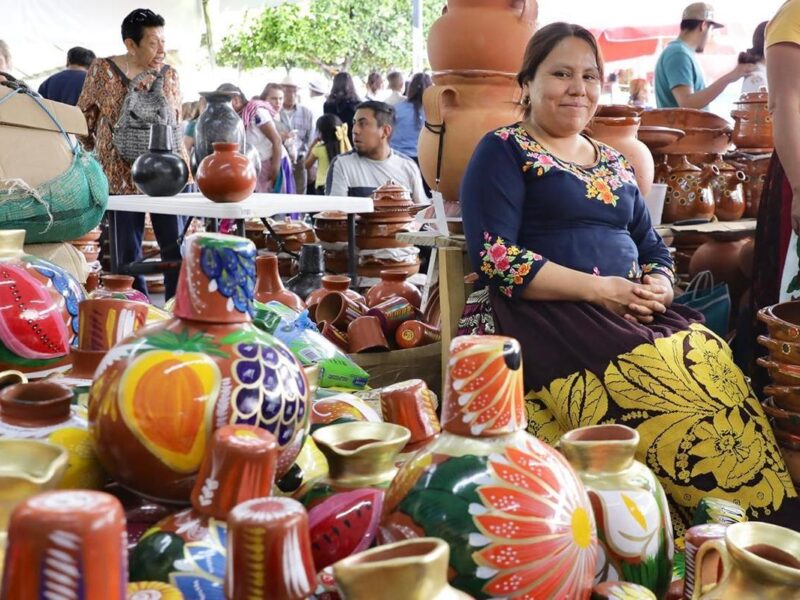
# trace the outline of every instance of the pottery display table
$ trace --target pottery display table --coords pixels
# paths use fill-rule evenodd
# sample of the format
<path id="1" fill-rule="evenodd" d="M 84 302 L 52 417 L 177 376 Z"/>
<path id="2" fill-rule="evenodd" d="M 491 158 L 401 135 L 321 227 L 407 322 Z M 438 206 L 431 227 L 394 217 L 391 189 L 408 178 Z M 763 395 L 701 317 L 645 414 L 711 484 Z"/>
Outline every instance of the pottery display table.
<path id="1" fill-rule="evenodd" d="M 712 235 L 717 234 L 740 234 L 755 233 L 756 227 L 756 219 L 742 219 L 734 221 L 715 221 L 703 223 L 681 225 L 673 224 L 663 224 L 655 226 L 655 230 L 663 237 L 671 236 L 680 233 L 699 233 Z"/>
<path id="2" fill-rule="evenodd" d="M 109 212 L 109 236 L 111 271 L 115 273 L 131 273 L 157 272 L 165 270 L 166 264 L 150 263 L 146 266 L 142 262 L 133 269 L 131 265 L 120 265 L 118 261 L 116 211 L 124 211 L 172 215 L 189 217 L 184 233 L 194 217 L 221 219 L 232 219 L 237 221 L 237 229 L 244 236 L 244 223 L 246 219 L 258 218 L 264 220 L 277 214 L 302 212 L 307 213 L 329 210 L 338 210 L 348 213 L 348 269 L 351 277 L 356 278 L 356 263 L 357 251 L 355 233 L 355 214 L 373 212 L 373 203 L 370 197 L 322 196 L 290 194 L 255 193 L 242 202 L 230 203 L 217 203 L 209 200 L 199 193 L 187 193 L 169 197 L 152 197 L 145 195 L 124 195 L 110 196 L 107 208 Z"/>

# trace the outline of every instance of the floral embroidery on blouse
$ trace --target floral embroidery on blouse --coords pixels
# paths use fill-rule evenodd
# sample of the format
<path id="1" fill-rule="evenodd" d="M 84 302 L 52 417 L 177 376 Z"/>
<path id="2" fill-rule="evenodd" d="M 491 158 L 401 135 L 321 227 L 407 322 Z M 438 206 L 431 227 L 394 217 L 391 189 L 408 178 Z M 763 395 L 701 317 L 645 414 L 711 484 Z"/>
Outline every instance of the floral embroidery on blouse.
<path id="1" fill-rule="evenodd" d="M 537 176 L 541 176 L 556 168 L 574 175 L 586 185 L 586 198 L 592 200 L 599 200 L 605 204 L 616 206 L 619 196 L 613 193 L 627 183 L 636 183 L 630 164 L 623 156 L 608 146 L 598 144 L 599 158 L 597 166 L 584 168 L 572 163 L 560 160 L 529 135 L 521 124 L 496 130 L 495 134 L 505 141 L 511 136 L 526 155 L 526 161 L 522 168 L 523 172 L 534 171 Z"/>
<path id="2" fill-rule="evenodd" d="M 482 258 L 481 270 L 488 278 L 497 277 L 504 285 L 499 286 L 500 292 L 511 298 L 514 287 L 522 284 L 526 275 L 531 273 L 532 263 L 543 260 L 542 256 L 514 245 L 507 245 L 505 240 L 498 236 L 492 242 L 492 237 L 488 232 L 484 232 L 484 250 L 479 253 Z"/>
<path id="3" fill-rule="evenodd" d="M 658 263 L 653 262 L 640 265 L 634 261 L 631 268 L 628 273 L 628 279 L 637 281 L 642 279 L 645 275 L 657 273 L 666 277 L 673 285 L 675 281 L 674 271 L 671 267 Z"/>

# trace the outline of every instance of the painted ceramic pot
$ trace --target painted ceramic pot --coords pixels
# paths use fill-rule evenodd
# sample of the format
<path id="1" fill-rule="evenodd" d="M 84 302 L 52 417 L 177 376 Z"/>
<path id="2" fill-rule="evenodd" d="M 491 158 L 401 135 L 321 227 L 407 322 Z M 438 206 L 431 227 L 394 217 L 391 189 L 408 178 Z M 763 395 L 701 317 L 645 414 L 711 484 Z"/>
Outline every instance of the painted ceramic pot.
<path id="1" fill-rule="evenodd" d="M 413 452 L 427 444 L 441 433 L 441 425 L 436 414 L 433 395 L 423 380 L 419 379 L 413 379 L 385 387 L 380 391 L 381 410 L 384 421 L 402 426 L 409 430 L 410 434 L 408 442 L 404 448 L 403 452 Z"/>
<path id="2" fill-rule="evenodd" d="M 131 169 L 132 179 L 140 191 L 150 196 L 174 196 L 183 190 L 188 180 L 189 174 L 189 168 L 180 155 L 173 151 L 171 135 L 171 129 L 165 124 L 151 124 L 150 131 L 149 150 L 134 160 Z"/>
<path id="3" fill-rule="evenodd" d="M 199 165 L 202 160 L 213 153 L 213 142 L 234 142 L 241 153 L 245 153 L 245 130 L 243 122 L 232 106 L 232 100 L 235 94 L 230 92 L 214 92 L 200 92 L 200 95 L 208 102 L 206 108 L 199 117 L 196 125 L 195 142 L 193 151 L 195 162 Z"/>
<path id="4" fill-rule="evenodd" d="M 226 424 L 250 424 L 274 433 L 280 448 L 278 467 L 279 476 L 286 472 L 297 457 L 308 429 L 309 386 L 301 366 L 281 342 L 252 324 L 251 316 L 255 273 L 253 244 L 244 238 L 215 234 L 198 234 L 188 237 L 177 290 L 173 319 L 144 328 L 112 349 L 99 365 L 89 398 L 89 420 L 95 446 L 102 463 L 115 480 L 144 496 L 169 502 L 186 502 L 213 431 Z"/>
<path id="5" fill-rule="evenodd" d="M 286 289 L 283 284 L 278 269 L 278 257 L 272 253 L 257 256 L 255 263 L 256 267 L 256 283 L 254 293 L 254 299 L 264 303 L 276 301 L 299 312 L 305 309 L 306 305 L 298 295 Z"/>
<path id="6" fill-rule="evenodd" d="M 395 332 L 395 343 L 402 349 L 415 348 L 441 341 L 441 329 L 418 320 L 410 320 L 401 324 Z"/>
<path id="7" fill-rule="evenodd" d="M 660 599 L 665 595 L 671 581 L 674 552 L 672 525 L 665 493 L 655 476 L 647 467 L 634 459 L 640 436 L 635 430 L 623 425 L 599 425 L 574 429 L 561 438 L 559 447 L 580 477 L 588 492 L 597 524 L 600 548 L 596 570 L 596 582 L 611 581 L 627 581 L 645 586 Z"/>
<path id="8" fill-rule="evenodd" d="M 647 588 L 638 584 L 621 581 L 599 583 L 592 589 L 591 600 L 657 600 L 655 595 Z"/>
<path id="9" fill-rule="evenodd" d="M 671 168 L 668 177 L 665 182 L 668 186 L 666 195 L 662 222 L 667 223 L 689 219 L 713 217 L 715 208 L 713 193 L 710 183 L 710 175 L 691 163 L 683 156 L 679 165 Z"/>
<path id="10" fill-rule="evenodd" d="M 734 164 L 745 173 L 747 178 L 744 183 L 744 193 L 746 209 L 744 215 L 747 218 L 757 218 L 761 196 L 769 168 L 771 153 L 768 152 L 756 155 L 738 155 Z"/>
<path id="11" fill-rule="evenodd" d="M 363 304 L 365 303 L 365 297 L 354 290 L 350 289 L 351 279 L 349 276 L 339 275 L 324 275 L 321 280 L 321 288 L 311 292 L 306 299 L 306 302 L 309 306 L 317 304 L 326 296 L 334 292 L 340 292 L 353 301 Z"/>
<path id="12" fill-rule="evenodd" d="M 314 228 L 317 238 L 321 241 L 331 243 L 339 243 L 347 241 L 347 213 L 340 211 L 324 211 L 314 215 Z"/>
<path id="13" fill-rule="evenodd" d="M 800 342 L 800 301 L 791 301 L 777 304 L 763 308 L 757 314 L 757 318 L 766 325 L 770 338 L 783 341 L 792 342 Z"/>
<path id="14" fill-rule="evenodd" d="M 741 95 L 736 104 L 736 109 L 730 113 L 735 122 L 732 138 L 732 142 L 740 149 L 771 149 L 773 145 L 773 137 L 772 118 L 768 106 L 768 92 L 749 92 Z"/>
<path id="15" fill-rule="evenodd" d="M 149 304 L 149 298 L 141 292 L 133 288 L 134 279 L 132 276 L 115 274 L 103 274 L 100 279 L 102 285 L 90 293 L 88 297 L 93 299 L 108 298 L 113 298 L 141 302 Z"/>
<path id="16" fill-rule="evenodd" d="M 596 116 L 590 122 L 588 128 L 593 138 L 612 147 L 623 155 L 634 169 L 637 184 L 643 196 L 649 194 L 654 178 L 654 161 L 651 153 L 647 146 L 637 139 L 637 133 L 640 123 L 639 116 L 619 117 L 608 117 Z"/>
<path id="17" fill-rule="evenodd" d="M 271 495 L 277 459 L 277 444 L 273 435 L 266 431 L 247 425 L 226 425 L 215 432 L 191 495 L 192 507 L 169 516 L 155 525 L 139 541 L 131 555 L 130 578 L 135 581 L 161 581 L 171 583 L 189 598 L 201 592 L 206 597 L 222 597 L 226 553 L 219 541 L 220 531 L 224 530 L 229 512 L 240 502 Z M 202 553 L 204 561 L 194 560 Z M 214 553 L 222 547 L 222 553 Z"/>
<path id="18" fill-rule="evenodd" d="M 255 188 L 257 175 L 253 166 L 246 156 L 237 151 L 238 145 L 234 143 L 220 142 L 214 142 L 214 153 L 202 160 L 197 168 L 196 182 L 204 196 L 215 202 L 238 202 L 246 199 L 252 194 Z"/>
<path id="19" fill-rule="evenodd" d="M 711 184 L 715 205 L 715 216 L 722 221 L 738 220 L 744 215 L 745 209 L 744 189 L 743 183 L 747 178 L 746 174 L 732 165 L 724 161 L 721 156 L 717 155 L 713 163 L 706 165 L 706 169 L 711 171 Z"/>
<path id="20" fill-rule="evenodd" d="M 420 309 L 422 297 L 421 293 L 417 287 L 407 281 L 408 275 L 403 271 L 385 270 L 380 273 L 381 281 L 367 291 L 366 302 L 370 308 L 394 296 L 399 296 L 405 298 L 413 307 Z"/>
<path id="21" fill-rule="evenodd" d="M 228 551 L 229 561 L 225 578 L 225 599 L 230 600 L 248 600 L 254 598 L 268 598 L 272 600 L 304 600 L 310 596 L 316 583 L 307 515 L 301 504 L 294 500 L 286 498 L 260 498 L 241 503 L 232 510 L 228 519 L 229 526 Z M 254 543 L 259 551 L 253 552 Z"/>
<path id="22" fill-rule="evenodd" d="M 590 501 L 580 480 L 563 456 L 525 431 L 526 424 L 520 346 L 516 340 L 501 336 L 462 336 L 451 341 L 449 369 L 442 409 L 443 433 L 402 466 L 386 495 L 380 536 L 383 543 L 414 537 L 435 536 L 450 544 L 450 584 L 477 598 L 547 597 L 588 599 L 593 584 L 597 551 L 597 534 Z"/>
<path id="23" fill-rule="evenodd" d="M 696 573 L 705 573 L 704 564 L 706 559 L 719 555 L 723 565 L 721 577 L 717 581 L 717 573 L 713 573 L 711 581 L 697 577 L 691 600 L 719 600 L 735 598 L 757 598 L 761 600 L 780 600 L 800 597 L 800 533 L 768 523 L 748 522 L 733 524 L 726 530 L 725 539 L 706 542 L 699 550 L 696 557 Z"/>
<path id="24" fill-rule="evenodd" d="M 341 393 L 328 397 L 314 400 L 311 411 L 311 433 L 325 426 L 358 421 L 364 421 L 378 423 L 382 422 L 381 416 L 367 404 L 354 395 L 345 393 Z"/>
<path id="25" fill-rule="evenodd" d="M 0 371 L 11 369 L 38 376 L 69 367 L 69 347 L 75 343 L 78 329 L 78 305 L 85 297 L 84 291 L 74 277 L 61 268 L 46 260 L 24 254 L 23 247 L 25 230 L 0 230 Z"/>
<path id="26" fill-rule="evenodd" d="M 76 593 L 71 597 L 89 600 L 125 600 L 127 580 L 125 538 L 125 519 L 121 504 L 111 495 L 101 492 L 80 490 L 44 492 L 22 502 L 13 512 L 10 523 L 3 584 L 0 599 L 13 600 L 63 597 L 63 590 L 80 590 L 80 597 Z"/>
<path id="27" fill-rule="evenodd" d="M 160 582 L 136 582 L 132 583 L 128 583 L 126 590 L 126 600 L 184 600 L 184 596 L 176 587 Z"/>
<path id="28" fill-rule="evenodd" d="M 443 540 L 435 538 L 422 538 L 393 543 L 368 550 L 340 561 L 334 565 L 334 576 L 339 587 L 347 600 L 371 600 L 375 597 L 376 583 L 380 582 L 381 598 L 385 600 L 468 600 L 472 597 L 451 587 L 447 580 L 448 565 L 451 550 Z"/>
<path id="29" fill-rule="evenodd" d="M 61 447 L 68 453 L 69 464 L 58 487 L 66 489 L 99 489 L 106 480 L 92 447 L 87 422 L 77 406 L 72 406 L 73 394 L 71 389 L 57 383 L 46 381 L 15 384 L 0 391 L 0 438 L 43 440 Z"/>

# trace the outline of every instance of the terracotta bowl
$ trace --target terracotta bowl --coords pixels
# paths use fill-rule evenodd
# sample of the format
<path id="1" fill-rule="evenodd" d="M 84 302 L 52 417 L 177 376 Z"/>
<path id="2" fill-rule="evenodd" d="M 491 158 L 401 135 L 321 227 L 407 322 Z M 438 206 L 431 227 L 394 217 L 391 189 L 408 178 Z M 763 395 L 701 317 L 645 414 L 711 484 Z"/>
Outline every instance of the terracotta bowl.
<path id="1" fill-rule="evenodd" d="M 637 138 L 645 144 L 652 151 L 658 150 L 675 142 L 684 137 L 685 133 L 683 130 L 679 129 L 660 126 L 640 126 L 637 133 Z"/>
<path id="2" fill-rule="evenodd" d="M 656 109 L 645 111 L 641 114 L 642 125 L 653 125 L 685 129 L 686 127 L 715 128 L 722 128 L 729 127 L 728 121 L 724 118 L 707 111 L 695 109 L 681 108 L 668 108 L 664 109 Z"/>
<path id="3" fill-rule="evenodd" d="M 420 268 L 420 261 L 418 258 L 412 263 L 390 263 L 387 261 L 372 262 L 358 266 L 357 272 L 359 276 L 363 277 L 380 278 L 380 271 L 388 269 L 404 271 L 408 275 L 412 275 L 418 273 Z"/>
<path id="4" fill-rule="evenodd" d="M 776 362 L 793 365 L 800 365 L 800 343 L 777 340 L 767 336 L 761 336 L 757 337 L 757 342 L 768 350 L 771 358 Z"/>
<path id="5" fill-rule="evenodd" d="M 796 486 L 800 486 L 800 435 L 796 435 L 776 428 L 774 432 L 781 452 L 792 480 Z"/>
<path id="6" fill-rule="evenodd" d="M 766 396 L 772 397 L 775 406 L 785 410 L 800 413 L 800 386 L 766 385 L 763 391 Z"/>
<path id="7" fill-rule="evenodd" d="M 757 358 L 757 364 L 767 369 L 772 380 L 778 385 L 791 387 L 800 386 L 800 366 L 785 364 L 763 358 Z"/>
<path id="8" fill-rule="evenodd" d="M 800 413 L 789 411 L 776 407 L 772 398 L 767 398 L 762 405 L 767 415 L 773 418 L 775 430 L 782 430 L 796 435 L 800 435 Z"/>
<path id="9" fill-rule="evenodd" d="M 610 105 L 599 105 L 594 116 L 601 117 L 625 117 L 640 116 L 643 111 L 644 113 L 644 107 L 625 105 L 614 104 Z"/>
<path id="10" fill-rule="evenodd" d="M 794 301 L 781 303 L 764 308 L 759 311 L 757 316 L 759 320 L 765 323 L 769 333 L 769 337 L 775 340 L 800 343 L 800 301 Z"/>
<path id="11" fill-rule="evenodd" d="M 688 155 L 695 154 L 725 154 L 730 144 L 732 129 L 729 125 L 721 128 L 683 127 L 684 136 L 672 143 L 659 149 L 659 153 Z"/>
<path id="12" fill-rule="evenodd" d="M 400 241 L 393 235 L 388 237 L 374 236 L 363 236 L 357 237 L 357 245 L 359 249 L 368 250 L 386 248 L 404 248 L 411 247 L 412 244 Z"/>

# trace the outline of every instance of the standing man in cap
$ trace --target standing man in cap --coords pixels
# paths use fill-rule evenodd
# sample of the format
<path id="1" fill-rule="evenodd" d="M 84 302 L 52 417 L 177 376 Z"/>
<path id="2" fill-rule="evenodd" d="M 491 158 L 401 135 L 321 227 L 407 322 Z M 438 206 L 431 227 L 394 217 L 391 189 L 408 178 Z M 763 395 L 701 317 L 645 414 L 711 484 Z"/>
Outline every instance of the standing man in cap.
<path id="1" fill-rule="evenodd" d="M 695 2 L 684 9 L 678 38 L 669 43 L 657 61 L 655 72 L 655 82 L 657 106 L 661 108 L 673 108 L 677 107 L 703 109 L 722 93 L 728 85 L 747 75 L 756 68 L 751 64 L 739 64 L 733 69 L 706 87 L 702 70 L 696 59 L 696 53 L 703 52 L 713 29 L 724 27 L 713 19 L 713 8 L 709 3 Z"/>
<path id="2" fill-rule="evenodd" d="M 284 94 L 283 106 L 280 111 L 280 118 L 281 128 L 286 134 L 285 140 L 293 140 L 294 148 L 292 168 L 295 181 L 295 188 L 298 194 L 305 193 L 307 185 L 307 172 L 305 166 L 305 158 L 308 153 L 315 127 L 314 118 L 310 109 L 298 103 L 298 84 L 288 75 L 281 83 Z"/>

